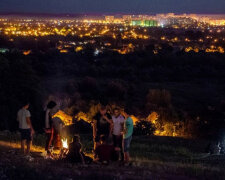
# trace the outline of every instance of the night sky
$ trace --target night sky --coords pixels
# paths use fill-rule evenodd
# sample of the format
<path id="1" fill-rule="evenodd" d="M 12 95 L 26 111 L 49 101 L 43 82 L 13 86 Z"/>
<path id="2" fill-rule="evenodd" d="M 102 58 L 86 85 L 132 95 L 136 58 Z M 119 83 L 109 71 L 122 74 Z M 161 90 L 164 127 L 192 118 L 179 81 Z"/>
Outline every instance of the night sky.
<path id="1" fill-rule="evenodd" d="M 142 13 L 150 14 L 153 13 L 165 13 L 169 12 L 180 13 L 208 13 L 225 14 L 225 0 L 0 0 L 0 12 L 14 12 L 53 13 L 135 13 L 133 14 Z"/>

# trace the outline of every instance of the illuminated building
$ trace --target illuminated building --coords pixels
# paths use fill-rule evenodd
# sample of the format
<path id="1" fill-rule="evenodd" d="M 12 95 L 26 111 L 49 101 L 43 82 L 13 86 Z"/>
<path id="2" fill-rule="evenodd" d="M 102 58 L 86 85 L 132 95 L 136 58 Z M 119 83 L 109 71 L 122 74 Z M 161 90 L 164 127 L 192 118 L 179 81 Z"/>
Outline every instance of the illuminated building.
<path id="1" fill-rule="evenodd" d="M 130 15 L 125 15 L 122 17 L 124 21 L 131 21 L 132 20 L 132 16 Z"/>
<path id="2" fill-rule="evenodd" d="M 158 22 L 154 20 L 132 20 L 131 23 L 132 26 L 136 26 L 149 27 L 154 27 L 158 26 Z"/>
<path id="3" fill-rule="evenodd" d="M 105 21 L 108 23 L 113 23 L 114 21 L 114 16 L 105 16 Z"/>

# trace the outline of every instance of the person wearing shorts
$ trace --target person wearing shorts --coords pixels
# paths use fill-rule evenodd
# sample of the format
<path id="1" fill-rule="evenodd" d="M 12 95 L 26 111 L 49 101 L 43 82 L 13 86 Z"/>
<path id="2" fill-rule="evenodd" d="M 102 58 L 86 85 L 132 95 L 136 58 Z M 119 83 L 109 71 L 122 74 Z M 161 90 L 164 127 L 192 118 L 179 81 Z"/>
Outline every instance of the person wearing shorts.
<path id="1" fill-rule="evenodd" d="M 132 138 L 132 136 L 128 136 L 130 137 L 124 139 L 124 153 L 129 153 L 130 146 Z"/>
<path id="2" fill-rule="evenodd" d="M 132 140 L 133 128 L 133 121 L 129 114 L 128 113 L 124 111 L 123 113 L 122 111 L 122 114 L 125 118 L 125 131 L 123 137 L 123 142 L 124 158 L 124 162 L 127 163 L 130 161 L 130 157 L 129 153 L 131 141 Z"/>
<path id="3" fill-rule="evenodd" d="M 18 111 L 17 116 L 17 120 L 19 123 L 19 128 L 21 135 L 21 149 L 22 153 L 27 154 L 31 153 L 30 152 L 31 145 L 32 139 L 32 135 L 33 137 L 34 132 L 30 118 L 31 116 L 29 109 L 28 111 L 29 105 L 28 101 L 27 103 L 26 101 L 24 104 L 23 102 L 22 108 Z M 27 149 L 25 153 L 25 150 L 25 142 L 27 146 Z"/>

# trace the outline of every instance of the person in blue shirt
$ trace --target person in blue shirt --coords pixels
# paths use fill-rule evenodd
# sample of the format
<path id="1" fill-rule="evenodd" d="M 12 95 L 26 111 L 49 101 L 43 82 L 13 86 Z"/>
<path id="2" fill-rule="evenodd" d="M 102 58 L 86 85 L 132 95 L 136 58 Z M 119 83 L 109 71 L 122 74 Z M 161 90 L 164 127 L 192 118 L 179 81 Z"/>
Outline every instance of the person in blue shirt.
<path id="1" fill-rule="evenodd" d="M 130 145 L 132 139 L 133 129 L 133 120 L 129 114 L 127 112 L 129 111 L 125 111 L 121 113 L 124 116 L 125 120 L 124 126 L 123 142 L 124 158 L 124 162 L 127 163 L 130 161 L 130 157 L 129 153 Z"/>

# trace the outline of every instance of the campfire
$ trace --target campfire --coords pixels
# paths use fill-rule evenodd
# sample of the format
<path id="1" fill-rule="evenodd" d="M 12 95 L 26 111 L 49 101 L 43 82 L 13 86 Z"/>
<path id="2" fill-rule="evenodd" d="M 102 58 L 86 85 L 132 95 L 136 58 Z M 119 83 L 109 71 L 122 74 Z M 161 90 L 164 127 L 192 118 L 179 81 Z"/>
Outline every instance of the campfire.
<path id="1" fill-rule="evenodd" d="M 63 149 L 68 149 L 68 143 L 66 138 L 64 138 L 60 141 L 62 141 L 62 145 Z"/>
<path id="2" fill-rule="evenodd" d="M 59 157 L 61 159 L 65 158 L 69 151 L 68 147 L 69 149 L 68 145 L 67 138 L 63 138 L 62 140 L 61 138 L 62 143 L 62 147 L 60 152 Z"/>

